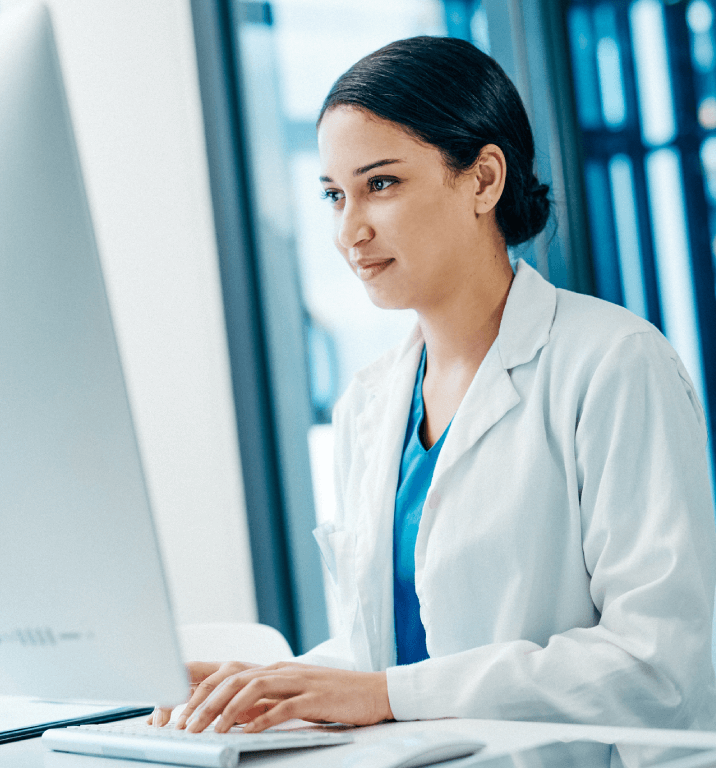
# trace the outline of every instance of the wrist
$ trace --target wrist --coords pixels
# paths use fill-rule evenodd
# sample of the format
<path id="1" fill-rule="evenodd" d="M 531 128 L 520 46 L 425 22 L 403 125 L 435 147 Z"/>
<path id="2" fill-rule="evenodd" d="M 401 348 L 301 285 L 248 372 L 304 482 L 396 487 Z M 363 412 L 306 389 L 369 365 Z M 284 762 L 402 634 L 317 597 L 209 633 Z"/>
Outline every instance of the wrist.
<path id="1" fill-rule="evenodd" d="M 378 704 L 379 708 L 377 721 L 388 720 L 393 720 L 395 719 L 391 709 L 388 692 L 387 677 L 386 672 L 371 673 L 376 676 L 376 684 L 378 692 Z"/>

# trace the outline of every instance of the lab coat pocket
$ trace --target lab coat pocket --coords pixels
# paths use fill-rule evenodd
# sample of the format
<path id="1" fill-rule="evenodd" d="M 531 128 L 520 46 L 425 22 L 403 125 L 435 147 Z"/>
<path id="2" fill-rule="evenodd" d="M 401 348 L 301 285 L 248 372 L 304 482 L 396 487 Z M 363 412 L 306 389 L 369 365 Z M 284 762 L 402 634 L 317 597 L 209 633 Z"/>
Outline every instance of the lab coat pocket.
<path id="1" fill-rule="evenodd" d="M 355 533 L 341 529 L 336 529 L 333 523 L 324 523 L 316 528 L 313 532 L 329 575 L 329 582 L 334 593 L 344 623 L 350 628 L 357 609 L 358 597 L 355 568 L 355 560 L 356 538 Z"/>
<path id="2" fill-rule="evenodd" d="M 333 587 L 339 598 L 347 598 L 351 592 L 356 592 L 355 575 L 355 552 L 356 538 L 355 533 L 340 529 L 336 529 L 333 523 L 324 523 L 313 530 L 313 534 L 317 542 Z"/>

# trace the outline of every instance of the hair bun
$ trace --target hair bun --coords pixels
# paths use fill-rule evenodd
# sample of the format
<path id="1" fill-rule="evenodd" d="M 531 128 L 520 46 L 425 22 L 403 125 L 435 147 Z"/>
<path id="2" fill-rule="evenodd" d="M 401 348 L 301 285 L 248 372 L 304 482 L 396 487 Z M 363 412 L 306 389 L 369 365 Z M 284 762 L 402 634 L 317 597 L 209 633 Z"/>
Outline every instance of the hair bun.
<path id="1" fill-rule="evenodd" d="M 508 246 L 514 246 L 524 243 L 541 232 L 545 227 L 550 215 L 551 202 L 548 197 L 549 185 L 539 182 L 535 175 L 531 173 L 531 178 L 524 184 L 522 194 L 515 188 L 519 185 L 513 184 L 507 195 L 503 195 L 497 206 L 496 212 L 497 220 Z"/>
<path id="2" fill-rule="evenodd" d="M 533 175 L 533 182 L 529 192 L 531 200 L 531 213 L 530 220 L 534 220 L 534 233 L 529 236 L 531 237 L 542 231 L 546 225 L 550 214 L 551 202 L 548 197 L 549 189 L 549 185 L 542 183 Z"/>

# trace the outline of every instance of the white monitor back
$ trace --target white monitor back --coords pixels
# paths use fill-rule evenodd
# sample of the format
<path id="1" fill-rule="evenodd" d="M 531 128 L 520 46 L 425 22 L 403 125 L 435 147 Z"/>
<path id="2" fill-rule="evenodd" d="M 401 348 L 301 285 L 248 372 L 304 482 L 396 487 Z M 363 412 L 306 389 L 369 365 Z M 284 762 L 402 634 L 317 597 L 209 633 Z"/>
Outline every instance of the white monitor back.
<path id="1" fill-rule="evenodd" d="M 179 704 L 188 688 L 175 632 L 137 445 L 48 12 L 42 5 L 31 3 L 0 13 L 0 694 L 23 694 L 55 699 Z"/>

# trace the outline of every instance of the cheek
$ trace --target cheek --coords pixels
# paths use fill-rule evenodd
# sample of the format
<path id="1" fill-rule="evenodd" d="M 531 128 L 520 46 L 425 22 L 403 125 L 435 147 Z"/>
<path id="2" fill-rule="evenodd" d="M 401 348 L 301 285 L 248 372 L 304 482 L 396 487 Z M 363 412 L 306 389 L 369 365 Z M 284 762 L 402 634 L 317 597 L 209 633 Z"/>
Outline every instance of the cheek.
<path id="1" fill-rule="evenodd" d="M 385 215 L 380 217 L 375 223 L 375 229 L 381 246 L 389 250 L 395 250 L 396 254 L 409 255 L 412 261 L 420 258 L 420 254 L 425 251 L 432 251 L 435 240 L 440 238 L 439 231 L 442 225 L 440 217 L 435 215 L 434 207 L 427 205 L 423 205 L 423 201 L 416 201 L 409 205 L 396 205 L 384 211 Z"/>
<path id="2" fill-rule="evenodd" d="M 412 243 L 416 243 L 421 250 L 428 250 L 461 247 L 466 238 L 470 240 L 475 220 L 472 210 L 463 201 L 444 195 L 421 201 L 410 210 L 402 220 L 402 230 L 406 233 Z"/>

